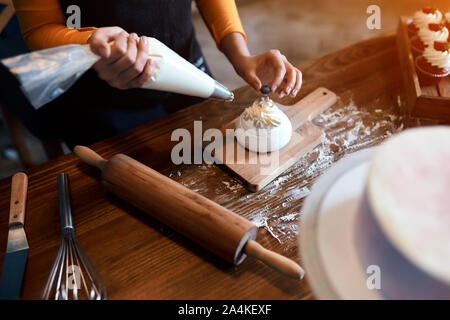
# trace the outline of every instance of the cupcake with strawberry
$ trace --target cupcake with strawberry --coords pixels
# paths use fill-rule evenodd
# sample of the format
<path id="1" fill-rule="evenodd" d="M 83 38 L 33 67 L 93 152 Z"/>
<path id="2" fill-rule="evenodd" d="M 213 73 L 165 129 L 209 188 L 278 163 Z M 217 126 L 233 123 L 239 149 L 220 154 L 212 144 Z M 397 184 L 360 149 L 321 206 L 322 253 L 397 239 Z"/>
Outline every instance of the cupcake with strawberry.
<path id="1" fill-rule="evenodd" d="M 450 74 L 450 44 L 448 41 L 444 42 L 440 42 L 436 41 L 433 46 L 430 46 L 424 50 L 423 55 L 416 58 L 416 65 L 417 71 L 421 85 L 425 86 L 428 85 L 433 85 L 439 83 L 439 81 Z"/>
<path id="2" fill-rule="evenodd" d="M 441 12 L 435 8 L 429 7 L 424 7 L 421 11 L 417 11 L 414 15 L 412 21 L 409 22 L 408 27 L 408 33 L 410 37 L 417 35 L 420 29 L 427 28 L 428 24 L 433 23 L 438 24 L 442 22 L 443 16 Z"/>
<path id="3" fill-rule="evenodd" d="M 411 40 L 411 48 L 415 57 L 421 55 L 427 47 L 433 46 L 435 41 L 440 42 L 447 42 L 449 35 L 449 31 L 443 23 L 438 24 L 430 23 L 427 28 L 420 29 L 418 35 L 419 36 L 414 36 Z"/>
<path id="4" fill-rule="evenodd" d="M 440 42 L 447 42 L 449 35 L 449 29 L 446 28 L 444 23 L 434 24 L 436 23 L 430 23 L 427 28 L 420 29 L 418 34 L 419 38 L 423 41 L 425 45 L 429 46 L 433 46 L 433 45 L 435 41 Z"/>
<path id="5" fill-rule="evenodd" d="M 411 40 L 411 50 L 413 54 L 414 58 L 415 58 L 423 54 L 424 51 L 427 47 L 427 45 L 421 40 L 419 36 L 415 35 Z"/>

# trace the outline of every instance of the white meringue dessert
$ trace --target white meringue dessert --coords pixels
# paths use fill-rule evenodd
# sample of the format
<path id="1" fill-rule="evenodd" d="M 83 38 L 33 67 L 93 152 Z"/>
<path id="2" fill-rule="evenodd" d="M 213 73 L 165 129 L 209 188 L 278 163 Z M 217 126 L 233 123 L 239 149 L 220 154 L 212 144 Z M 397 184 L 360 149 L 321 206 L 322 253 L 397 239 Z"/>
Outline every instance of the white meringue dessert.
<path id="1" fill-rule="evenodd" d="M 260 153 L 265 153 L 277 151 L 288 144 L 292 135 L 292 125 L 289 119 L 269 97 L 262 97 L 257 100 L 241 114 L 236 123 L 235 130 L 235 136 L 239 144 L 250 151 Z"/>

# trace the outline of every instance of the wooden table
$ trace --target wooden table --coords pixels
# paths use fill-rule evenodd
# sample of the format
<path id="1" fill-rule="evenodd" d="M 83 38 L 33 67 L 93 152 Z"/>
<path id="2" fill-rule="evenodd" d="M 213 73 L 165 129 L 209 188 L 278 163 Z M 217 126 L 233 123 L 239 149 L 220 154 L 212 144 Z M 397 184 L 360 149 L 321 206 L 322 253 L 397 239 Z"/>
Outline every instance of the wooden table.
<path id="1" fill-rule="evenodd" d="M 23 289 L 23 299 L 38 299 L 57 252 L 60 240 L 59 208 L 56 175 L 66 171 L 70 176 L 73 213 L 77 236 L 82 248 L 98 270 L 106 285 L 109 299 L 309 299 L 313 297 L 308 281 L 294 281 L 278 274 L 260 263 L 250 259 L 245 260 L 239 267 L 231 266 L 195 244 L 140 212 L 132 206 L 106 192 L 100 183 L 98 171 L 80 162 L 72 153 L 28 170 L 29 188 L 25 226 L 30 248 Z M 105 158 L 123 152 L 235 212 L 266 226 L 259 230 L 258 241 L 267 247 L 300 262 L 296 227 L 300 216 L 303 199 L 299 192 L 309 190 L 313 181 L 326 167 L 346 154 L 368 146 L 377 144 L 390 134 L 388 127 L 401 128 L 404 119 L 401 115 L 402 86 L 394 34 L 365 41 L 300 66 L 304 76 L 304 84 L 299 99 L 321 85 L 339 94 L 340 100 L 331 110 L 336 115 L 342 107 L 344 117 L 350 100 L 354 102 L 357 114 L 364 116 L 363 122 L 375 125 L 380 119 L 374 115 L 387 109 L 399 116 L 372 135 L 366 133 L 363 143 L 356 141 L 352 144 L 336 142 L 331 144 L 331 162 L 309 168 L 309 163 L 317 163 L 319 155 L 317 151 L 312 152 L 298 165 L 256 195 L 250 193 L 218 167 L 214 165 L 173 165 L 170 160 L 171 148 L 178 142 L 171 142 L 171 132 L 178 127 L 193 131 L 193 120 L 203 120 L 203 129 L 218 128 L 240 114 L 257 96 L 248 86 L 235 91 L 236 99 L 234 104 L 212 101 L 207 101 L 96 144 L 91 147 Z M 0 261 L 3 261 L 7 238 L 7 224 L 11 178 L 0 180 Z M 329 138 L 352 127 L 348 119 L 340 123 L 335 123 L 326 130 Z M 290 104 L 295 101 L 284 98 L 282 104 Z"/>

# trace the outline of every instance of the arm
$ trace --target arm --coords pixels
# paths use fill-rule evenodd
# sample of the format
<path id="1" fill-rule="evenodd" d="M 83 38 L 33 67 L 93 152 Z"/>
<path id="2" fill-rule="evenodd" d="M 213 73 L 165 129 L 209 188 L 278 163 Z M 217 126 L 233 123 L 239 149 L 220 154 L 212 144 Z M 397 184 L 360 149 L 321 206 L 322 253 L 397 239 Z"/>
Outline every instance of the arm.
<path id="1" fill-rule="evenodd" d="M 136 34 L 129 34 L 121 28 L 117 27 L 71 29 L 65 26 L 65 18 L 58 0 L 14 0 L 14 5 L 24 39 L 31 50 L 36 50 L 69 44 L 84 44 L 89 43 L 92 51 L 103 58 L 92 67 L 97 71 L 99 77 L 115 88 L 124 89 L 139 87 L 149 79 L 154 71 L 154 65 L 148 57 L 148 45 L 146 37 L 138 38 Z"/>
<path id="2" fill-rule="evenodd" d="M 195 0 L 203 18 L 214 38 L 218 47 L 226 56 L 233 66 L 236 72 L 248 83 L 256 90 L 260 90 L 262 84 L 270 84 L 272 93 L 278 90 L 280 98 L 290 94 L 294 98 L 301 88 L 302 80 L 302 73 L 296 68 L 277 50 L 270 50 L 264 53 L 252 56 L 249 51 L 246 41 L 246 35 L 243 29 L 234 0 Z"/>
<path id="3" fill-rule="evenodd" d="M 38 50 L 72 43 L 85 44 L 95 29 L 91 27 L 78 29 L 70 29 L 65 26 L 65 18 L 58 0 L 13 0 L 14 7 L 18 18 L 24 39 L 26 43 L 31 50 Z"/>
<path id="4" fill-rule="evenodd" d="M 220 48 L 221 40 L 228 34 L 235 32 L 240 33 L 246 41 L 246 35 L 242 26 L 240 18 L 234 0 L 196 0 L 196 4 L 202 17 L 216 42 L 218 48 Z"/>

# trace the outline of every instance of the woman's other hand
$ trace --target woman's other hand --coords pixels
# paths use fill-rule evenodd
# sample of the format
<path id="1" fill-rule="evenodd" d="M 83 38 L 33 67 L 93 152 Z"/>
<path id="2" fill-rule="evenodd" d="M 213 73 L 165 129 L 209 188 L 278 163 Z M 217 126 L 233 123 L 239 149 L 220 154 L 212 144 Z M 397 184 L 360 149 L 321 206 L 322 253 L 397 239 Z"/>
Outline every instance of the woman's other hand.
<path id="1" fill-rule="evenodd" d="M 292 65 L 285 56 L 281 54 L 279 50 L 270 50 L 261 54 L 253 56 L 249 53 L 247 46 L 244 39 L 240 33 L 231 33 L 224 38 L 221 43 L 221 48 L 232 64 L 237 73 L 248 83 L 254 88 L 259 91 L 263 85 L 269 85 L 272 92 L 278 92 L 279 97 L 282 98 L 288 95 L 295 97 L 298 93 L 302 84 L 302 75 L 301 71 Z"/>
<path id="2" fill-rule="evenodd" d="M 261 54 L 253 56 L 242 56 L 236 63 L 235 68 L 239 75 L 248 83 L 258 91 L 264 83 L 270 85 L 271 92 L 278 92 L 279 97 L 282 98 L 288 95 L 295 97 L 301 88 L 302 82 L 302 72 L 296 68 L 277 50 L 271 50 Z"/>
<path id="3" fill-rule="evenodd" d="M 129 34 L 119 27 L 107 27 L 100 28 L 93 33 L 88 42 L 92 51 L 102 58 L 92 67 L 97 71 L 99 78 L 105 81 L 113 87 L 120 89 L 127 89 L 140 87 L 151 78 L 154 72 L 154 62 L 148 57 L 148 38 L 144 36 L 139 37 L 134 33 Z"/>

